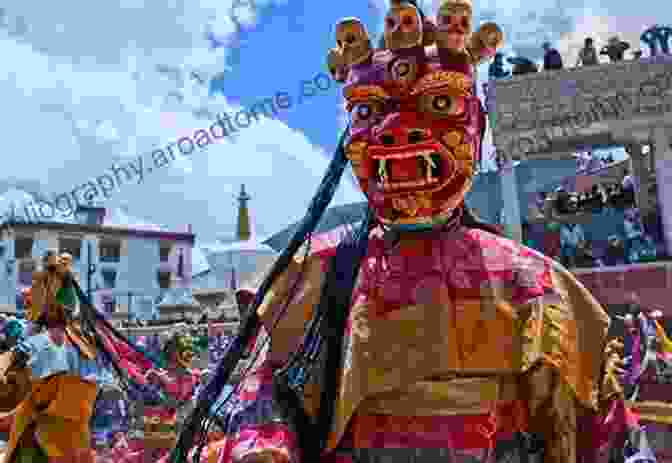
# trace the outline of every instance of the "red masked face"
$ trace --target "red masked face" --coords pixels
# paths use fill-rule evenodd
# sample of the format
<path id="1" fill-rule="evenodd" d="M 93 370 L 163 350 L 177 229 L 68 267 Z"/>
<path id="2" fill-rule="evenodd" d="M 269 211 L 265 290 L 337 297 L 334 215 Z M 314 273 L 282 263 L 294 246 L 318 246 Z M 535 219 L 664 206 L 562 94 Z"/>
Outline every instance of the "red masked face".
<path id="1" fill-rule="evenodd" d="M 394 68 L 403 67 L 404 59 L 389 63 L 385 79 L 365 85 L 354 83 L 346 87 L 344 91 L 351 120 L 351 130 L 346 149 L 362 189 L 379 219 L 387 225 L 415 227 L 445 223 L 463 202 L 464 196 L 471 186 L 475 163 L 480 149 L 480 140 L 483 123 L 480 102 L 473 94 L 471 77 L 461 72 L 442 70 L 439 65 L 409 63 L 417 77 L 411 83 L 394 74 Z"/>

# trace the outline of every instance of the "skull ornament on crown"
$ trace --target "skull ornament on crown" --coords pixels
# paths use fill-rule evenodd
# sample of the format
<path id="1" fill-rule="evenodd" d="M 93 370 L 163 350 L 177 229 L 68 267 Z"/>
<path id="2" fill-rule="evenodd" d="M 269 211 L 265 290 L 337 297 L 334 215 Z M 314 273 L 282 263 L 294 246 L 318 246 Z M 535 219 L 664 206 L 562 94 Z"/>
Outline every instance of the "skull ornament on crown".
<path id="1" fill-rule="evenodd" d="M 364 25 L 357 18 L 346 18 L 336 25 L 337 48 L 330 50 L 328 56 L 329 69 L 334 79 L 345 84 L 343 92 L 350 121 L 345 150 L 361 187 L 378 219 L 388 226 L 410 229 L 424 228 L 448 222 L 460 211 L 464 197 L 471 186 L 475 168 L 480 156 L 480 147 L 486 121 L 479 99 L 474 93 L 474 66 L 492 55 L 503 43 L 502 30 L 495 24 L 485 24 L 475 33 L 471 33 L 472 11 L 470 0 L 446 0 L 441 2 L 435 22 L 425 17 L 414 1 L 393 0 L 385 19 L 383 48 L 373 49 Z"/>

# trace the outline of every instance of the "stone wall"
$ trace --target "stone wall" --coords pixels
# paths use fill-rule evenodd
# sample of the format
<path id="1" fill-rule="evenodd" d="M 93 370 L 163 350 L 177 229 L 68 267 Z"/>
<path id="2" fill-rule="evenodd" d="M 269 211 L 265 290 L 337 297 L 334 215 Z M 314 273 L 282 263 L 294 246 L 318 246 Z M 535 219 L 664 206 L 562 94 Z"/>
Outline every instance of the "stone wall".
<path id="1" fill-rule="evenodd" d="M 667 117 L 672 118 L 672 59 L 662 58 L 657 60 L 625 62 L 567 70 L 548 71 L 498 80 L 491 84 L 494 93 L 491 97 L 496 122 L 493 128 L 494 143 L 502 154 L 518 159 L 532 156 L 539 157 L 576 151 L 578 147 L 590 145 L 614 145 L 620 142 L 612 137 L 611 122 L 630 121 L 644 123 Z"/>

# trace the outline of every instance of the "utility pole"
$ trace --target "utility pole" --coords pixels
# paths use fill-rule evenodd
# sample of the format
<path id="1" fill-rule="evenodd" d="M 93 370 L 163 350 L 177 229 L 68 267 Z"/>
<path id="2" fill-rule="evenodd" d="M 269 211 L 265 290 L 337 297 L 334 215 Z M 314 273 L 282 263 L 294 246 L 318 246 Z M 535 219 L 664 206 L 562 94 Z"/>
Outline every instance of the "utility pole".
<path id="1" fill-rule="evenodd" d="M 128 295 L 127 319 L 127 335 L 130 335 L 130 331 L 131 311 L 132 297 L 132 293 L 130 290 L 127 295 Z"/>
<path id="2" fill-rule="evenodd" d="M 96 265 L 92 263 L 92 245 L 90 241 L 87 244 L 87 294 L 90 301 L 92 301 L 92 276 L 96 273 L 97 269 Z"/>
<path id="3" fill-rule="evenodd" d="M 8 259 L 6 265 L 6 269 L 8 292 L 8 302 L 10 306 L 12 303 L 12 296 L 16 294 L 16 284 L 12 285 L 12 279 L 15 275 L 14 274 L 16 259 Z M 14 286 L 14 290 L 12 290 L 12 286 Z"/>

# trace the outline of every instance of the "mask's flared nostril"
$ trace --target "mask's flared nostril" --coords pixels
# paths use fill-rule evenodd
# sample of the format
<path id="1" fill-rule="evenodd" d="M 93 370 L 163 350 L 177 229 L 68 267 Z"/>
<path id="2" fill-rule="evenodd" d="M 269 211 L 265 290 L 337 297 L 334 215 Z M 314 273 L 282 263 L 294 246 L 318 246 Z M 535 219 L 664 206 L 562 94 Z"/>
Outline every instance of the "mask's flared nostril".
<path id="1" fill-rule="evenodd" d="M 380 140 L 381 144 L 385 146 L 389 146 L 394 145 L 395 141 L 395 137 L 389 134 L 385 134 L 380 136 Z"/>
<path id="2" fill-rule="evenodd" d="M 413 144 L 421 142 L 424 138 L 424 134 L 422 130 L 418 130 L 416 129 L 411 131 L 410 131 L 408 135 L 408 142 L 409 144 Z"/>
<path id="3" fill-rule="evenodd" d="M 431 163 L 430 168 L 432 177 L 439 178 L 441 174 L 441 169 L 443 161 L 439 153 L 433 153 L 429 156 Z"/>

